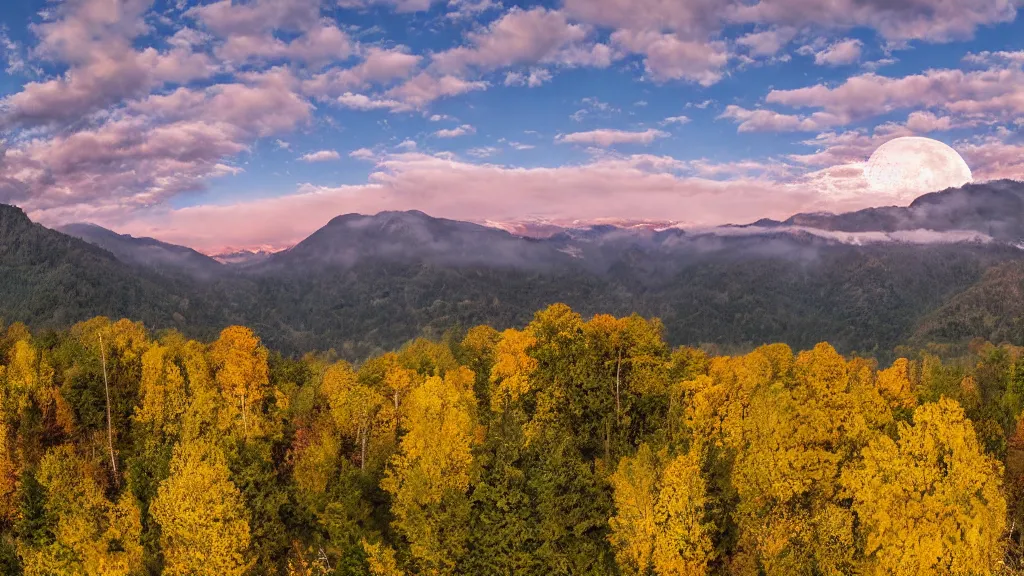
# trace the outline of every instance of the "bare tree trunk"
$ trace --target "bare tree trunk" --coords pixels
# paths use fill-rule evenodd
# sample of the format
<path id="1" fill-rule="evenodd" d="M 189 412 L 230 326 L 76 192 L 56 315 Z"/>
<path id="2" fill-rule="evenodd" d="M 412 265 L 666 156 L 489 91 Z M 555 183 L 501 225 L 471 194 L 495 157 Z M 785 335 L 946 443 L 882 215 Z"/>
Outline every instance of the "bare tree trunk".
<path id="1" fill-rule="evenodd" d="M 247 427 L 246 410 L 245 393 L 245 389 L 243 388 L 241 396 L 242 411 L 243 425 L 243 434 L 246 441 L 248 440 Z"/>
<path id="2" fill-rule="evenodd" d="M 620 399 L 620 386 L 621 364 L 621 350 L 619 350 L 617 359 L 616 380 L 615 390 L 616 408 L 617 423 L 621 423 L 620 414 L 621 410 Z"/>
<path id="3" fill-rule="evenodd" d="M 99 338 L 106 399 L 106 412 L 109 452 L 115 485 L 119 490 L 119 481 L 113 444 L 112 435 L 112 427 L 111 408 L 108 377 L 107 372 L 105 356 L 105 349 L 101 334 Z"/>
<path id="4" fill-rule="evenodd" d="M 605 419 L 606 424 L 605 453 L 605 458 L 607 462 L 611 463 L 610 450 L 610 420 Z"/>
<path id="5" fill-rule="evenodd" d="M 361 459 L 360 461 L 361 471 L 365 471 L 365 463 L 368 434 L 368 429 L 363 429 L 361 436 Z"/>

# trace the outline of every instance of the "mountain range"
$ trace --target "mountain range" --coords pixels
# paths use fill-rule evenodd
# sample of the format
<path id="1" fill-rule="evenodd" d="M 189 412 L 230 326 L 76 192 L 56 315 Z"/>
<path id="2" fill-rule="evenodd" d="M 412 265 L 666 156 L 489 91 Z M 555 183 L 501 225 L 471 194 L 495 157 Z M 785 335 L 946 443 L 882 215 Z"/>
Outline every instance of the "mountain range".
<path id="1" fill-rule="evenodd" d="M 171 328 L 207 338 L 227 324 L 241 323 L 254 327 L 268 344 L 285 352 L 333 348 L 349 359 L 358 359 L 424 334 L 436 336 L 450 328 L 485 323 L 500 327 L 524 324 L 537 309 L 562 301 L 582 313 L 640 314 L 661 317 L 672 344 L 713 344 L 724 350 L 738 350 L 765 342 L 782 341 L 800 349 L 826 339 L 844 351 L 888 358 L 896 345 L 935 342 L 961 345 L 972 337 L 1024 342 L 1024 289 L 1024 182 L 998 181 L 928 194 L 903 207 L 875 208 L 843 214 L 799 214 L 787 219 L 691 230 L 673 227 L 603 225 L 577 228 L 547 226 L 535 237 L 496 227 L 431 217 L 419 211 L 339 216 L 292 248 L 278 253 L 235 253 L 211 257 L 186 247 L 120 234 L 92 224 L 72 224 L 53 230 L 31 222 L 19 208 L 0 205 L 0 317 L 42 329 L 57 328 L 98 314 L 144 320 L 152 329 Z"/>

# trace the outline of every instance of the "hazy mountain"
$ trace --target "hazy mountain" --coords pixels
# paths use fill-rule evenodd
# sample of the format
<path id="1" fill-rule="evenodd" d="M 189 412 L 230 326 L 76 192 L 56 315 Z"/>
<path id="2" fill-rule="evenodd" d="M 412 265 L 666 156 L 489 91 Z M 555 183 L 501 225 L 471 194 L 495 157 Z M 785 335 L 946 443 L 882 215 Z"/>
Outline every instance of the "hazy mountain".
<path id="1" fill-rule="evenodd" d="M 385 212 L 372 216 L 353 214 L 339 216 L 292 248 L 272 255 L 255 269 L 262 273 L 267 273 L 314 268 L 348 268 L 367 262 L 407 264 L 416 263 L 454 267 L 477 266 L 506 269 L 548 270 L 571 263 L 571 258 L 548 243 L 538 240 L 515 236 L 505 231 L 470 223 L 431 217 L 419 211 Z"/>
<path id="2" fill-rule="evenodd" d="M 105 249 L 127 264 L 148 267 L 166 273 L 180 273 L 199 278 L 210 279 L 225 271 L 225 266 L 216 260 L 189 248 L 163 242 L 150 238 L 137 238 L 124 234 L 119 234 L 108 229 L 90 223 L 76 223 L 60 227 L 59 231 L 78 238 Z"/>
<path id="3" fill-rule="evenodd" d="M 785 221 L 762 220 L 750 225 L 764 227 L 797 226 L 847 232 L 864 232 L 877 231 L 888 232 L 923 229 L 938 231 L 970 230 L 982 233 L 1002 241 L 1017 242 L 1024 240 L 1024 182 L 1003 180 L 980 184 L 970 184 L 962 187 L 924 195 L 916 199 L 908 207 L 890 207 L 872 208 L 844 214 L 798 214 Z"/>
<path id="4" fill-rule="evenodd" d="M 239 251 L 220 253 L 210 257 L 223 264 L 242 267 L 245 267 L 260 263 L 268 259 L 274 253 L 261 250 L 254 251 L 250 250 L 239 250 Z"/>

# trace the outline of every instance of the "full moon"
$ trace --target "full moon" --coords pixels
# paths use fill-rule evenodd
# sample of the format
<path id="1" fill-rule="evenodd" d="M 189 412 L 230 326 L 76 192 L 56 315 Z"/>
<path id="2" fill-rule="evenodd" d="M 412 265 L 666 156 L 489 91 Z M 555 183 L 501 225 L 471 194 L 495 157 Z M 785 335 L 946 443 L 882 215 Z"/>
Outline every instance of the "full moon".
<path id="1" fill-rule="evenodd" d="M 889 141 L 880 146 L 871 156 L 865 169 L 865 176 L 870 186 L 874 191 L 902 195 L 916 195 L 943 190 L 947 188 L 962 186 L 973 181 L 970 169 L 962 157 L 951 147 L 937 140 L 921 137 L 900 137 Z"/>

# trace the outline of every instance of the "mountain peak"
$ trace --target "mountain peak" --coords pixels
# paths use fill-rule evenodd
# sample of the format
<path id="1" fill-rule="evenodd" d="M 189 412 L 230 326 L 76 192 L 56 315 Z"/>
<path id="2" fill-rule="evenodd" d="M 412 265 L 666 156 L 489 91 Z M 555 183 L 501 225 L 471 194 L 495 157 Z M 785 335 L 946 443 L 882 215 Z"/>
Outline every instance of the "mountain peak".
<path id="1" fill-rule="evenodd" d="M 14 205 L 0 204 L 0 228 L 4 229 L 16 226 L 21 227 L 27 225 L 31 225 L 31 221 L 25 212 L 20 208 Z"/>

